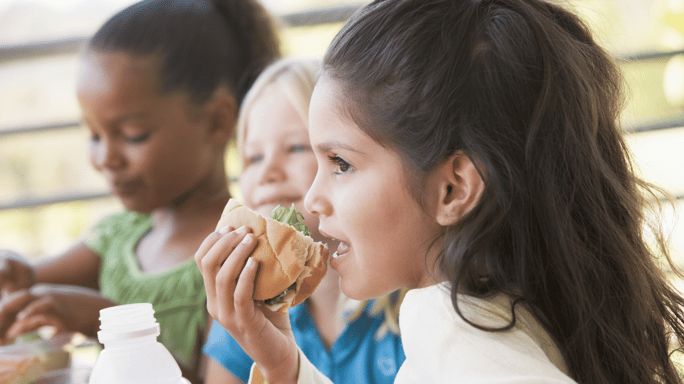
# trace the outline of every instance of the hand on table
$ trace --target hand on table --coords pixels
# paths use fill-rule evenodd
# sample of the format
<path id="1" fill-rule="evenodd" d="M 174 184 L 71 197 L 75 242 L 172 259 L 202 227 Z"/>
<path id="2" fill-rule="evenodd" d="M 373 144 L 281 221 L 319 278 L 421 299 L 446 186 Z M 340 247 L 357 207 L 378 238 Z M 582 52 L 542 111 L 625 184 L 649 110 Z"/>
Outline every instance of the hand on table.
<path id="1" fill-rule="evenodd" d="M 252 298 L 255 278 L 258 266 L 249 256 L 256 246 L 254 235 L 244 226 L 239 229 L 227 228 L 211 234 L 206 238 L 196 253 L 195 260 L 203 276 L 207 297 L 208 311 L 235 339 L 243 349 L 258 365 L 268 382 L 272 384 L 288 382 L 296 383 L 298 371 L 298 352 L 287 313 L 273 312 L 263 306 L 257 306 Z"/>
<path id="2" fill-rule="evenodd" d="M 94 336 L 99 326 L 99 310 L 115 304 L 102 296 L 99 292 L 86 288 L 74 286 L 42 284 L 36 284 L 30 288 L 17 291 L 3 297 L 0 301 L 0 343 L 5 344 L 16 337 L 26 333 L 34 331 L 45 325 L 53 326 L 58 333 L 68 331 L 80 332 L 88 336 Z"/>

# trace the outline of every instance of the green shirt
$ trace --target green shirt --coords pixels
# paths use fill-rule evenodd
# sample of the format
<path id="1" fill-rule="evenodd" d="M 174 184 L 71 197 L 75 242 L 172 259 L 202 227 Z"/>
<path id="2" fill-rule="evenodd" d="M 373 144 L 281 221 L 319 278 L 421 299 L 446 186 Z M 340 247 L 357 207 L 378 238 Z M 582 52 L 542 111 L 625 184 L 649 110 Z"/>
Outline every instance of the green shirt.
<path id="1" fill-rule="evenodd" d="M 141 271 L 135 255 L 135 248 L 139 241 L 152 227 L 152 216 L 125 211 L 104 218 L 92 228 L 85 241 L 88 246 L 101 256 L 99 283 L 102 294 L 119 304 L 147 302 L 152 304 L 155 311 L 155 317 L 161 328 L 161 333 L 158 339 L 171 352 L 178 362 L 188 367 L 194 367 L 199 356 L 198 331 L 203 331 L 206 325 L 206 295 L 202 277 L 191 254 L 188 260 L 168 270 L 148 273 Z"/>

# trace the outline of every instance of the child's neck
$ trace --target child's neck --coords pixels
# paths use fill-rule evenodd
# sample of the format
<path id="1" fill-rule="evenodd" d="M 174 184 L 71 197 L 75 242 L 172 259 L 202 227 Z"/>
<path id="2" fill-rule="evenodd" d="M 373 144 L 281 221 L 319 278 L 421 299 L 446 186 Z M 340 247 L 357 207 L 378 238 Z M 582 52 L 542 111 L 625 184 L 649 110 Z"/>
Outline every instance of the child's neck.
<path id="1" fill-rule="evenodd" d="M 222 192 L 207 196 L 190 199 L 179 207 L 167 207 L 158 209 L 152 212 L 152 227 L 148 233 L 140 239 L 136 247 L 136 256 L 140 269 L 144 272 L 158 272 L 172 268 L 192 258 L 204 239 L 214 230 L 224 208 L 230 197 L 227 189 Z"/>
<path id="2" fill-rule="evenodd" d="M 153 228 L 167 228 L 173 231 L 184 231 L 189 228 L 196 227 L 206 222 L 210 222 L 214 227 L 218 221 L 225 206 L 230 198 L 229 192 L 226 190 L 210 196 L 196 196 L 179 206 L 175 206 L 159 208 L 153 211 L 151 215 L 153 220 Z"/>

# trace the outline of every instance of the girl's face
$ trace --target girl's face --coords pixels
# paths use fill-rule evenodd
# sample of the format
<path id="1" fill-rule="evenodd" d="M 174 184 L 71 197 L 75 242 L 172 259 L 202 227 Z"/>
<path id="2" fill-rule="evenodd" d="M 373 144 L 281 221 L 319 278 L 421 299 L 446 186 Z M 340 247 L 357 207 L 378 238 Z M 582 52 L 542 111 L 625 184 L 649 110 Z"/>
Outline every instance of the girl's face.
<path id="1" fill-rule="evenodd" d="M 276 82 L 265 87 L 258 98 L 253 102 L 247 116 L 247 125 L 245 139 L 242 151 L 243 171 L 240 177 L 240 183 L 244 204 L 267 218 L 277 205 L 289 207 L 294 203 L 298 211 L 304 215 L 307 228 L 311 231 L 313 238 L 319 241 L 324 239 L 317 233 L 318 221 L 316 217 L 305 210 L 303 200 L 316 175 L 317 166 L 316 159 L 312 152 L 306 123 Z"/>
<path id="2" fill-rule="evenodd" d="M 217 177 L 215 170 L 219 151 L 216 144 L 211 141 L 210 119 L 197 107 L 193 110 L 185 94 L 181 92 L 160 95 L 155 63 L 148 59 L 139 59 L 122 52 L 88 52 L 83 59 L 77 89 L 77 94 L 84 120 L 90 131 L 89 157 L 93 167 L 102 173 L 108 182 L 112 193 L 120 199 L 126 209 L 141 212 L 148 212 L 161 207 L 174 206 L 184 201 L 205 185 L 210 177 Z"/>
<path id="3" fill-rule="evenodd" d="M 314 182 L 306 198 L 306 208 L 319 217 L 322 235 L 341 240 L 336 253 L 329 264 L 339 272 L 342 291 L 353 299 L 364 299 L 381 296 L 401 287 L 415 288 L 435 284 L 427 268 L 437 248 L 429 246 L 442 232 L 441 226 L 412 197 L 405 176 L 402 162 L 396 153 L 380 145 L 365 133 L 342 112 L 342 93 L 335 81 L 323 76 L 316 85 L 310 107 L 310 139 L 318 164 L 318 171 Z"/>

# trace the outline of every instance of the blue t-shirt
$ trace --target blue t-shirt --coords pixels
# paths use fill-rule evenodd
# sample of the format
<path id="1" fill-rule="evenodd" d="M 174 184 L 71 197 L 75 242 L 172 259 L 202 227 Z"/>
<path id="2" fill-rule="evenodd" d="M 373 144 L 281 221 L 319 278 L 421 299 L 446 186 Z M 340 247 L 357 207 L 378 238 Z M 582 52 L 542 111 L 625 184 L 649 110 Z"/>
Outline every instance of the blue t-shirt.
<path id="1" fill-rule="evenodd" d="M 398 370 L 405 359 L 400 336 L 389 332 L 381 339 L 375 339 L 376 332 L 384 320 L 383 315 L 369 316 L 368 311 L 372 305 L 372 300 L 361 316 L 347 325 L 329 351 L 325 348 L 307 308 L 306 304 L 291 308 L 289 312 L 293 333 L 299 347 L 318 370 L 337 384 L 350 383 L 365 383 L 392 384 Z M 235 376 L 246 382 L 253 362 L 232 337 L 218 322 L 214 321 L 206 344 L 203 349 L 204 353 L 220 363 Z"/>

